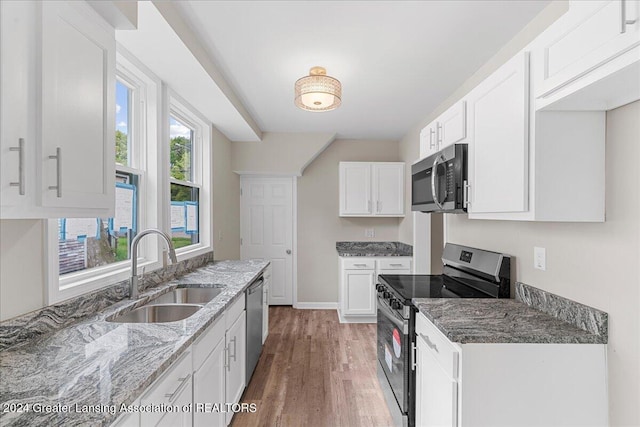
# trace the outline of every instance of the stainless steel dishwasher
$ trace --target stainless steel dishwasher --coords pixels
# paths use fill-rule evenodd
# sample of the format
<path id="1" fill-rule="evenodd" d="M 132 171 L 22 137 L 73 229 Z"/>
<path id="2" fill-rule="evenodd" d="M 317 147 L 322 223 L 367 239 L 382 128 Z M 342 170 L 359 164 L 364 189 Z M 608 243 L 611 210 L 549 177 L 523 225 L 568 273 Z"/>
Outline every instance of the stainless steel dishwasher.
<path id="1" fill-rule="evenodd" d="M 246 358 L 246 378 L 248 383 L 258 362 L 262 349 L 263 303 L 263 292 L 264 278 L 261 276 L 253 282 L 246 291 L 246 347 L 247 351 Z"/>

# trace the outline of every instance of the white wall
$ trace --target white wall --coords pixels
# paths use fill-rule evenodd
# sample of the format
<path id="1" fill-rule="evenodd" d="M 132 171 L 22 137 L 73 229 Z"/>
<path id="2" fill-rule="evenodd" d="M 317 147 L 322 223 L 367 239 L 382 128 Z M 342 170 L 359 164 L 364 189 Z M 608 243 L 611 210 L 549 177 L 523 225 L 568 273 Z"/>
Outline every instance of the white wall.
<path id="1" fill-rule="evenodd" d="M 45 270 L 43 254 L 43 232 L 44 220 L 0 220 L 0 321 L 8 319 L 41 308 L 44 303 L 44 278 Z"/>
<path id="2" fill-rule="evenodd" d="M 336 140 L 306 169 L 303 176 L 298 179 L 298 275 L 298 302 L 337 302 L 339 274 L 338 267 L 338 257 L 335 246 L 337 241 L 397 241 L 398 218 L 339 218 L 339 161 L 398 161 L 398 143 L 393 141 Z M 364 228 L 375 228 L 375 238 L 365 238 Z"/>

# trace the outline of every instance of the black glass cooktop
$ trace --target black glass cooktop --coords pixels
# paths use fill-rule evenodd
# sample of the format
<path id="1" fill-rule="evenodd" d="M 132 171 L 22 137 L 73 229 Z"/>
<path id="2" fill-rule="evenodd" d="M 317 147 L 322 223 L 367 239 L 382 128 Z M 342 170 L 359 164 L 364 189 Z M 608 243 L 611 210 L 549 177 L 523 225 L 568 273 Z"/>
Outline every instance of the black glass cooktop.
<path id="1" fill-rule="evenodd" d="M 488 294 L 466 285 L 447 275 L 379 275 L 380 283 L 385 284 L 392 289 L 392 292 L 396 294 L 396 298 L 404 299 L 407 303 L 413 298 L 490 298 L 492 297 Z"/>

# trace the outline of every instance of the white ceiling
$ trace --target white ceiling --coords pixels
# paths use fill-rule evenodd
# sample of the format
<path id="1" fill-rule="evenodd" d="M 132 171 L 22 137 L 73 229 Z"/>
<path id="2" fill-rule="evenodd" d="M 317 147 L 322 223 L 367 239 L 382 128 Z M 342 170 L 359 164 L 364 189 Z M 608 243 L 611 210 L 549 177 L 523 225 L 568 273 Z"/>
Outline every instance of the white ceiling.
<path id="1" fill-rule="evenodd" d="M 214 61 L 262 130 L 274 132 L 329 132 L 345 138 L 398 139 L 430 113 L 546 6 L 550 0 L 459 1 L 186 1 L 174 3 L 205 44 Z M 339 79 L 343 85 L 342 107 L 331 112 L 313 113 L 300 110 L 293 103 L 293 84 L 315 65 L 326 67 L 328 74 Z"/>

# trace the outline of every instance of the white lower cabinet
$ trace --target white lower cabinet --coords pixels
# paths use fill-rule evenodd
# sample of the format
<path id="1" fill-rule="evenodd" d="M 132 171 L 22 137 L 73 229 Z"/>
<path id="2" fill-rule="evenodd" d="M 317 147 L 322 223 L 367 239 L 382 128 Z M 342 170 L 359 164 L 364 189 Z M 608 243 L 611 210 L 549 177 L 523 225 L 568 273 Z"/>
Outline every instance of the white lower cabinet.
<path id="1" fill-rule="evenodd" d="M 226 352 L 225 339 L 225 325 L 224 316 L 215 322 L 193 345 L 194 363 L 193 386 L 193 398 L 194 402 L 193 413 L 194 426 L 200 426 L 223 427 L 227 425 L 224 411 L 216 411 L 214 405 L 221 407 L 226 402 L 225 395 Z"/>
<path id="2" fill-rule="evenodd" d="M 246 372 L 246 312 L 243 310 L 241 314 L 226 332 L 227 361 L 226 382 L 225 387 L 226 403 L 232 403 L 239 402 L 245 388 Z M 233 417 L 234 413 L 230 411 L 226 415 L 226 421 L 228 425 Z"/>
<path id="3" fill-rule="evenodd" d="M 475 343 L 463 344 L 450 342 L 422 313 L 416 316 L 416 426 L 438 427 L 463 426 L 523 427 L 600 426 L 608 425 L 608 412 L 606 350 L 606 344 L 489 343 Z"/>
<path id="4" fill-rule="evenodd" d="M 411 257 L 387 257 L 383 258 L 351 257 L 340 257 L 340 284 L 338 310 L 339 319 L 343 323 L 375 323 L 377 307 L 375 286 L 378 274 L 411 274 Z"/>
<path id="5" fill-rule="evenodd" d="M 183 406 L 189 404 L 193 401 L 192 388 L 192 362 L 191 351 L 187 350 L 180 357 L 169 370 L 162 375 L 140 398 L 140 403 L 142 406 L 151 405 L 164 405 L 168 407 L 176 407 L 179 409 L 173 412 L 151 411 L 141 413 L 140 420 L 140 425 L 144 427 L 149 426 L 171 426 L 175 427 L 192 425 L 192 413 L 182 410 Z"/>

